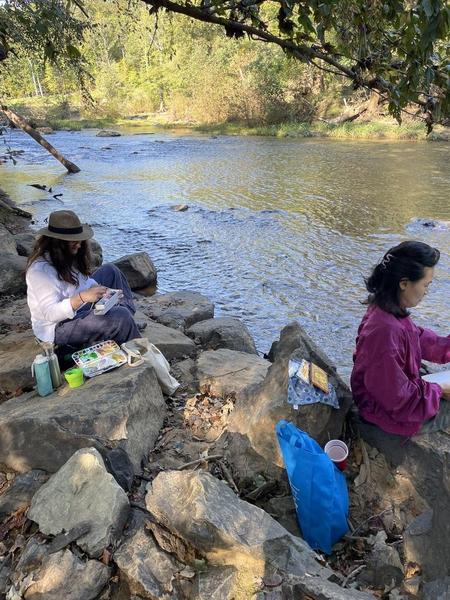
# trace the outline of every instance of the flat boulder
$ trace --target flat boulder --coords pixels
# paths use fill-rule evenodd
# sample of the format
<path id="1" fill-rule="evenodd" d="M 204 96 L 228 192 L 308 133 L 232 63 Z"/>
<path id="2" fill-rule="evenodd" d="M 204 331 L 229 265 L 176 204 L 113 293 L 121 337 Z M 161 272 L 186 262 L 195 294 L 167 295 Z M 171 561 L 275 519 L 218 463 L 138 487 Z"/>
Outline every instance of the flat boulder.
<path id="1" fill-rule="evenodd" d="M 187 335 L 203 348 L 209 350 L 215 350 L 222 348 L 253 354 L 257 354 L 255 343 L 249 331 L 242 321 L 238 319 L 230 317 L 219 317 L 212 319 L 207 319 L 194 324 L 186 331 Z"/>
<path id="2" fill-rule="evenodd" d="M 17 254 L 5 254 L 1 256 L 0 267 L 0 296 L 11 295 L 22 295 L 26 293 L 25 271 L 27 260 L 26 258 Z"/>
<path id="3" fill-rule="evenodd" d="M 36 341 L 32 331 L 29 330 L 21 332 L 13 332 L 6 335 L 0 336 L 0 389 L 8 393 L 13 393 L 20 389 L 31 387 L 34 383 L 31 371 L 31 365 L 36 355 L 41 352 L 40 348 Z"/>
<path id="4" fill-rule="evenodd" d="M 155 283 L 157 279 L 157 269 L 146 252 L 137 252 L 139 253 L 130 254 L 117 259 L 114 263 L 122 272 L 126 277 L 131 289 L 141 289 Z"/>
<path id="5" fill-rule="evenodd" d="M 268 361 L 256 355 L 225 349 L 207 351 L 200 354 L 197 363 L 197 378 L 199 382 L 200 390 L 216 396 L 223 396 L 231 394 L 238 395 L 249 386 L 260 383 L 264 378 L 270 365 Z"/>
<path id="6" fill-rule="evenodd" d="M 137 517 L 135 521 L 135 525 L 127 535 L 113 556 L 119 570 L 121 582 L 125 584 L 129 593 L 145 598 L 175 600 L 179 598 L 176 588 L 175 576 L 184 569 L 184 565 L 170 554 L 161 549 L 154 539 L 153 535 L 145 526 L 144 520 Z"/>
<path id="7" fill-rule="evenodd" d="M 100 556 L 105 549 L 119 540 L 129 512 L 129 503 L 127 495 L 107 470 L 99 452 L 93 448 L 84 448 L 77 452 L 35 493 L 27 517 L 37 523 L 41 532 L 47 535 L 56 535 L 82 525 L 88 526 L 88 532 L 77 539 L 77 545 L 92 557 Z"/>
<path id="8" fill-rule="evenodd" d="M 119 137 L 122 135 L 118 132 L 113 130 L 101 130 L 97 132 L 96 137 Z"/>
<path id="9" fill-rule="evenodd" d="M 177 291 L 171 293 L 156 295 L 147 299 L 146 304 L 143 310 L 149 317 L 166 326 L 184 331 L 197 322 L 214 317 L 214 304 L 207 298 L 200 293 L 189 291 Z"/>
<path id="10" fill-rule="evenodd" d="M 104 454 L 112 447 L 120 447 L 126 452 L 136 472 L 140 470 L 141 462 L 152 449 L 160 431 L 166 411 L 164 399 L 154 371 L 150 365 L 145 364 L 134 368 L 124 366 L 89 380 L 81 388 L 71 389 L 64 387 L 50 395 L 42 398 L 33 393 L 14 398 L 0 405 L 0 462 L 18 472 L 25 472 L 35 468 L 54 473 L 80 448 L 94 447 Z"/>
<path id="11" fill-rule="evenodd" d="M 240 477 L 254 476 L 255 472 L 274 469 L 274 473 L 279 474 L 279 469 L 284 467 L 275 432 L 275 426 L 282 418 L 291 421 L 321 444 L 326 443 L 329 439 L 338 438 L 341 434 L 345 417 L 352 403 L 352 397 L 349 388 L 338 375 L 330 360 L 321 352 L 298 323 L 294 322 L 284 328 L 281 333 L 279 342 L 274 345 L 271 354 L 274 360 L 263 380 L 256 385 L 246 388 L 239 396 L 229 423 L 229 450 Z M 290 357 L 312 361 L 328 373 L 330 383 L 335 387 L 340 405 L 339 410 L 320 403 L 302 406 L 295 410 L 287 401 L 288 379 L 288 366 Z M 256 461 L 250 460 L 252 455 Z"/>
<path id="12" fill-rule="evenodd" d="M 142 336 L 147 338 L 153 344 L 163 353 L 167 360 L 180 359 L 184 357 L 191 357 L 197 354 L 197 347 L 193 341 L 179 330 L 174 329 L 161 324 L 148 318 L 144 318 L 143 322 L 146 322 L 146 327 L 141 333 Z M 142 322 L 137 315 L 138 321 Z"/>

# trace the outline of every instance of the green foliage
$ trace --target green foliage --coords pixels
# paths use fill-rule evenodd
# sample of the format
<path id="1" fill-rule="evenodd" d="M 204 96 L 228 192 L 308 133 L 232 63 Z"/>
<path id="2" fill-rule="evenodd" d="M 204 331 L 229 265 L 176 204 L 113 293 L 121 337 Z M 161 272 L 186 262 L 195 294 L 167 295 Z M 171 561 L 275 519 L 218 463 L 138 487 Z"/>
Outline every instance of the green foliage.
<path id="1" fill-rule="evenodd" d="M 230 3 L 226 0 L 207 1 L 203 0 L 143 0 L 157 11 L 161 8 L 187 15 L 197 19 L 221 24 L 229 36 L 239 38 L 246 33 L 256 39 L 278 45 L 288 55 L 350 79 L 356 89 L 363 87 L 378 90 L 388 101 L 389 112 L 401 121 L 401 112 L 410 102 L 420 106 L 430 122 L 450 112 L 448 38 L 450 23 L 450 7 L 443 0 L 387 0 L 372 2 L 364 0 L 281 0 L 276 21 L 271 19 L 270 0 L 264 0 L 251 4 L 247 2 Z"/>
<path id="2" fill-rule="evenodd" d="M 362 102 L 369 97 L 366 88 L 378 90 L 387 101 L 390 113 L 400 121 L 402 110 L 414 103 L 424 112 L 428 121 L 443 119 L 449 112 L 447 49 L 450 10 L 439 0 L 387 0 L 372 2 L 365 0 L 282 0 L 276 5 L 265 0 L 251 4 L 251 0 L 230 4 L 228 0 L 103 0 L 5 0 L 0 6 L 0 71 L 3 98 L 42 95 L 56 98 L 59 104 L 68 98 L 64 116 L 49 113 L 49 118 L 58 121 L 69 118 L 110 118 L 138 113 L 169 112 L 172 119 L 196 123 L 236 122 L 247 126 L 274 127 L 282 135 L 281 122 L 288 132 L 291 123 L 309 122 L 318 116 L 340 114 L 344 109 L 342 96 Z M 350 83 L 357 92 L 349 96 L 346 90 Z M 199 22 L 200 17 L 219 22 L 215 24 Z M 259 38 L 273 43 L 257 43 Z M 166 5 L 166 13 L 158 9 Z"/>

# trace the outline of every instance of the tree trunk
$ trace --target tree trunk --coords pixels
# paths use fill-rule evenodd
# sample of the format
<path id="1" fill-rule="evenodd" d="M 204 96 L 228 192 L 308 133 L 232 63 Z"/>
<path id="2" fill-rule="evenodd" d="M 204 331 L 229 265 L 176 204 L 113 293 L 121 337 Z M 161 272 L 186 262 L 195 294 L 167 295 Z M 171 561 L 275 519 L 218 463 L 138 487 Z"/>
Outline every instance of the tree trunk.
<path id="1" fill-rule="evenodd" d="M 73 163 L 69 161 L 61 154 L 37 131 L 22 117 L 6 106 L 0 104 L 0 111 L 4 113 L 9 120 L 11 122 L 17 127 L 21 129 L 31 136 L 32 138 L 42 146 L 60 162 L 66 168 L 69 173 L 76 173 L 80 171 L 80 168 Z"/>

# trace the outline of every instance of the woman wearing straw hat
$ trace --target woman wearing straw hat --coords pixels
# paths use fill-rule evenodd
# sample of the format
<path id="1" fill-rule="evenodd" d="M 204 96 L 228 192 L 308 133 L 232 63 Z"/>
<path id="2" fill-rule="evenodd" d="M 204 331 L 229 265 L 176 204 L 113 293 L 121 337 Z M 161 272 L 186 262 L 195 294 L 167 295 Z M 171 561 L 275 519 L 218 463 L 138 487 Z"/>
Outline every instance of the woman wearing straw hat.
<path id="1" fill-rule="evenodd" d="M 129 285 L 122 273 L 115 265 L 106 264 L 98 269 L 90 276 L 91 268 L 90 248 L 88 240 L 93 237 L 93 231 L 89 225 L 81 223 L 77 215 L 73 211 L 63 210 L 50 213 L 47 227 L 36 232 L 38 237 L 32 253 L 28 260 L 26 273 L 27 297 L 34 334 L 42 342 L 54 342 L 58 347 L 58 354 L 61 356 L 110 338 L 119 344 L 141 336 L 133 318 L 135 310 Z M 107 288 L 121 289 L 123 294 L 120 304 L 113 307 L 104 315 L 95 315 L 91 308 L 106 292 Z"/>

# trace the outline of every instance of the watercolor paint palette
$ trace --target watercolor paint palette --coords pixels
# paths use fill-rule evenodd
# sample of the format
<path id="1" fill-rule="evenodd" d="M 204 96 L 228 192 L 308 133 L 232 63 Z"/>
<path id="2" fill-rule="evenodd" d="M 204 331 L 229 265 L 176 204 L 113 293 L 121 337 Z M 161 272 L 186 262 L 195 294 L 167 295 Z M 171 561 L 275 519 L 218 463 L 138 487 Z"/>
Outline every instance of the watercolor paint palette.
<path id="1" fill-rule="evenodd" d="M 114 306 L 119 303 L 121 290 L 115 289 L 108 289 L 101 299 L 95 304 L 94 309 L 94 314 L 99 315 L 104 315 Z"/>
<path id="2" fill-rule="evenodd" d="M 127 356 L 120 348 L 117 343 L 112 340 L 108 340 L 84 349 L 74 353 L 72 357 L 77 366 L 82 369 L 85 377 L 93 377 L 107 371 L 127 363 Z"/>

